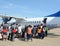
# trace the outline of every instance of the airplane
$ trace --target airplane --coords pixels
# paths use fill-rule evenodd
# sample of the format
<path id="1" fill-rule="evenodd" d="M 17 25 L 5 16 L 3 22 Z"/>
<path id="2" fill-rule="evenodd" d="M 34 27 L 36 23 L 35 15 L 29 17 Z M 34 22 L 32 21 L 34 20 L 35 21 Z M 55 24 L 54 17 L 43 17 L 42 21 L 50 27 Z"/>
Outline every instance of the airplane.
<path id="1" fill-rule="evenodd" d="M 58 12 L 51 15 L 45 16 L 46 17 L 34 18 L 26 18 L 28 17 L 24 18 L 20 18 L 7 16 L 0 15 L 0 17 L 2 17 L 3 22 L 12 23 L 14 23 L 19 24 L 23 26 L 28 25 L 41 25 L 39 24 L 43 23 L 44 19 L 46 19 L 47 17 L 46 23 L 48 27 L 49 28 L 53 28 L 60 27 L 60 20 L 59 22 L 60 18 L 60 11 L 58 11 Z M 12 20 L 13 19 L 15 20 Z"/>

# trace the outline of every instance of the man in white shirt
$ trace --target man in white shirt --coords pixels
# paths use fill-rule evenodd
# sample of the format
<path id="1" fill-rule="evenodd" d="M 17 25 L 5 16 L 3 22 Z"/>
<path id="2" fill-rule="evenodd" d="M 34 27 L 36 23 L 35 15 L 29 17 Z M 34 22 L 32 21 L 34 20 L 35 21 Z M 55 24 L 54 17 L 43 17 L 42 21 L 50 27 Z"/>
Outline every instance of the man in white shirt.
<path id="1" fill-rule="evenodd" d="M 20 39 L 20 37 L 22 33 L 22 26 L 19 25 L 18 30 L 18 36 Z"/>

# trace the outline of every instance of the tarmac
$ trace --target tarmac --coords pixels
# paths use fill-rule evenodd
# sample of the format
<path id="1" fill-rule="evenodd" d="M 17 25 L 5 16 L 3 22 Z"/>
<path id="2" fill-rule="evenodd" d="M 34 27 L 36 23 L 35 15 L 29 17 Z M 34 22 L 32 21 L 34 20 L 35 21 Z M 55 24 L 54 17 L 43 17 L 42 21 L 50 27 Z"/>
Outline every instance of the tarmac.
<path id="1" fill-rule="evenodd" d="M 27 42 L 20 39 L 14 39 L 16 40 L 12 42 L 7 40 L 5 41 L 6 40 L 0 41 L 0 46 L 60 46 L 60 28 L 54 28 L 56 29 L 52 29 L 48 31 L 48 36 L 43 39 L 34 39 L 34 37 L 32 42 L 30 41 Z"/>

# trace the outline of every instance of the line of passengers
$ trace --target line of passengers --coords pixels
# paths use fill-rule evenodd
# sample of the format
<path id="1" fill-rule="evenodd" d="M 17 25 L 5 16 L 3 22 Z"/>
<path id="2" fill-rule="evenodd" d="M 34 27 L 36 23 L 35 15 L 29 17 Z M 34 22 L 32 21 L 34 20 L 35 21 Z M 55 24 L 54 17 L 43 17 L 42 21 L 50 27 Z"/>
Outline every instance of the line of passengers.
<path id="1" fill-rule="evenodd" d="M 43 24 L 36 26 L 30 26 L 32 25 L 25 26 L 24 30 L 21 25 L 15 24 L 15 23 L 10 26 L 9 27 L 7 23 L 5 23 L 1 25 L 0 28 L 0 39 L 2 40 L 6 39 L 5 40 L 9 39 L 8 40 L 14 41 L 14 38 L 22 38 L 26 41 L 27 41 L 31 40 L 31 42 L 33 37 L 36 38 L 36 37 L 40 39 L 44 39 L 45 36 L 47 36 L 48 27 L 44 26 L 43 25 Z"/>

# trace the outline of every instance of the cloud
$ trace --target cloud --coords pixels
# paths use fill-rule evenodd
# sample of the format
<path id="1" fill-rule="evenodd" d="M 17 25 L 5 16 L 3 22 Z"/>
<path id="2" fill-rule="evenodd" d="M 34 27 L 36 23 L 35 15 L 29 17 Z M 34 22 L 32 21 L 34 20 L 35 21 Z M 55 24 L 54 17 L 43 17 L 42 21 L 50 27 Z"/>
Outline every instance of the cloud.
<path id="1" fill-rule="evenodd" d="M 10 7 L 14 5 L 12 4 L 11 2 L 9 5 Z"/>
<path id="2" fill-rule="evenodd" d="M 3 8 L 10 9 L 17 9 L 26 10 L 30 9 L 28 7 L 17 4 L 12 3 L 8 3 L 8 4 L 3 5 Z"/>
<path id="3" fill-rule="evenodd" d="M 12 8 L 15 6 L 13 3 L 10 3 L 6 5 L 5 4 L 4 8 L 9 8 L 7 9 Z"/>

